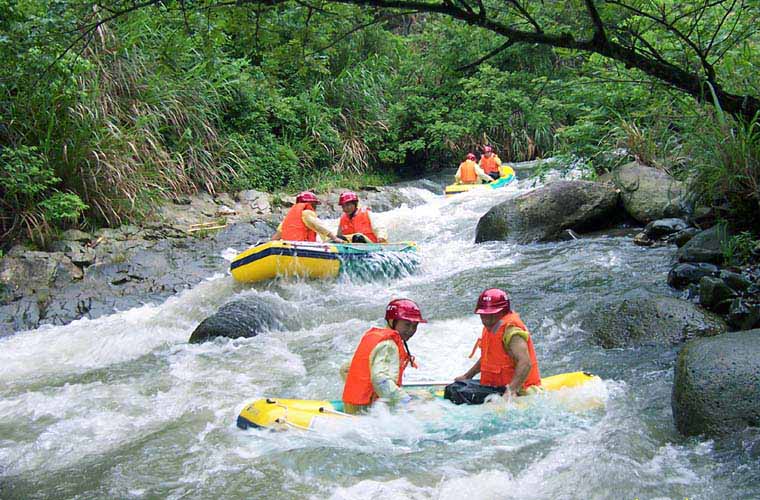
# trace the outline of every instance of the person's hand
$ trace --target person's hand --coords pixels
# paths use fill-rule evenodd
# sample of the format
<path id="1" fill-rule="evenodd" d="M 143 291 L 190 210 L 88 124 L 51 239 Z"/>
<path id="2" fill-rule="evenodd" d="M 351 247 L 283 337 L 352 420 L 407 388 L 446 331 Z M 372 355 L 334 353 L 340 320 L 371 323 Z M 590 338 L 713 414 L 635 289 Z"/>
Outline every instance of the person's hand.
<path id="1" fill-rule="evenodd" d="M 457 377 L 454 378 L 454 381 L 462 381 L 469 380 L 469 377 L 466 376 L 466 373 L 465 375 L 461 375 Z"/>
<path id="2" fill-rule="evenodd" d="M 348 243 L 348 240 L 342 237 L 339 237 L 333 234 L 329 236 L 331 242 L 340 243 Z"/>
<path id="3" fill-rule="evenodd" d="M 519 396 L 518 391 L 517 391 L 513 389 L 509 386 L 508 385 L 503 395 L 504 399 L 510 401 L 508 400 L 513 400 Z"/>
<path id="4" fill-rule="evenodd" d="M 384 244 L 388 242 L 387 239 L 383 238 L 378 238 L 378 242 Z"/>

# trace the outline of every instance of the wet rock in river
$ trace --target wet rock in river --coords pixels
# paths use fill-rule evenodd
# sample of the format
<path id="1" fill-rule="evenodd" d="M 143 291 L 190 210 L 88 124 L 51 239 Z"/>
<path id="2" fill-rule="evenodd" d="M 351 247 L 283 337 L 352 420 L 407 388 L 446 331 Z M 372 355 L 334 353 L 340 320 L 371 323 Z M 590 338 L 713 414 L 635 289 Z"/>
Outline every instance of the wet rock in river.
<path id="1" fill-rule="evenodd" d="M 675 370 L 672 397 L 672 409 L 676 426 L 683 435 L 719 435 L 743 430 L 751 426 L 760 426 L 760 365 L 757 361 L 760 357 L 760 330 L 755 329 L 728 333 L 715 337 L 697 339 L 686 344 L 679 354 Z"/>
<path id="2" fill-rule="evenodd" d="M 619 193 L 609 185 L 584 181 L 558 181 L 497 205 L 490 210 L 479 220 L 476 231 L 476 243 L 488 241 L 499 241 L 513 238 L 520 242 L 545 241 L 554 241 L 562 238 L 568 228 L 577 233 L 581 233 L 607 228 L 616 220 Z"/>
<path id="3" fill-rule="evenodd" d="M 732 300 L 729 306 L 729 310 L 726 318 L 729 324 L 736 330 L 745 330 L 760 327 L 760 303 L 750 301 L 744 298 L 737 298 Z"/>
<path id="4" fill-rule="evenodd" d="M 665 172 L 637 162 L 631 162 L 614 171 L 612 176 L 614 184 L 620 189 L 623 204 L 628 214 L 636 220 L 646 224 L 653 220 L 677 217 L 684 213 L 683 203 L 681 199 L 684 191 L 682 184 Z"/>
<path id="5" fill-rule="evenodd" d="M 660 219 L 650 222 L 645 226 L 644 231 L 648 238 L 656 240 L 683 230 L 687 229 L 687 224 L 683 219 L 677 218 L 669 218 L 665 219 Z"/>
<path id="6" fill-rule="evenodd" d="M 202 321 L 188 339 L 190 343 L 201 343 L 218 337 L 237 338 L 246 338 L 253 337 L 264 330 L 278 329 L 281 325 L 281 320 L 271 306 L 253 297 L 249 297 L 244 299 L 232 301 L 222 306 L 216 313 Z"/>
<path id="7" fill-rule="evenodd" d="M 689 227 L 671 235 L 668 237 L 668 241 L 674 243 L 679 248 L 683 246 L 691 240 L 694 236 L 700 232 L 698 228 Z"/>
<path id="8" fill-rule="evenodd" d="M 671 287 L 679 289 L 685 288 L 692 283 L 698 283 L 701 278 L 707 276 L 719 276 L 719 268 L 713 264 L 705 263 L 684 263 L 677 264 L 668 272 L 668 283 Z"/>
<path id="9" fill-rule="evenodd" d="M 727 233 L 719 226 L 713 226 L 712 228 L 699 232 L 678 250 L 677 257 L 679 262 L 706 262 L 720 265 L 723 263 L 724 257 L 722 246 L 727 240 Z"/>
<path id="10" fill-rule="evenodd" d="M 652 297 L 639 297 L 615 303 L 603 303 L 596 306 L 582 320 L 582 328 L 591 333 L 595 341 L 604 348 L 613 348 L 647 344 L 675 345 L 696 337 L 717 335 L 727 331 L 727 326 L 721 318 L 711 312 L 703 310 L 690 302 L 669 296 L 656 296 Z"/>

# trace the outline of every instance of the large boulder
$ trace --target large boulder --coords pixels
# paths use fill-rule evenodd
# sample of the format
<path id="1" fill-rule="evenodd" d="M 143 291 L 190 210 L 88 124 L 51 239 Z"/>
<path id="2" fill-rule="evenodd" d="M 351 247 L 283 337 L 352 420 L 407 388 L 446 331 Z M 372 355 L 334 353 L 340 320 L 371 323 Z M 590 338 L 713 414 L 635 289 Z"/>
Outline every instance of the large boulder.
<path id="1" fill-rule="evenodd" d="M 699 308 L 690 302 L 669 296 L 654 296 L 652 297 L 639 297 L 619 302 L 602 303 L 594 307 L 582 321 L 582 328 L 591 333 L 595 341 L 604 348 L 613 348 L 647 344 L 675 345 L 696 337 L 717 335 L 728 330 L 725 322 L 717 315 Z"/>
<path id="2" fill-rule="evenodd" d="M 476 232 L 476 243 L 505 240 L 509 237 L 521 242 L 561 240 L 567 230 L 581 233 L 607 228 L 616 219 L 619 195 L 615 188 L 607 184 L 582 181 L 558 181 L 492 207 L 479 221 Z"/>
<path id="3" fill-rule="evenodd" d="M 645 224 L 654 220 L 680 216 L 685 213 L 681 200 L 684 190 L 682 184 L 663 171 L 644 165 L 638 162 L 631 162 L 621 167 L 613 173 L 613 182 L 621 192 L 623 204 L 629 215 L 636 220 Z"/>
<path id="4" fill-rule="evenodd" d="M 749 426 L 760 427 L 760 365 L 757 361 L 760 357 L 760 329 L 727 333 L 716 337 L 697 339 L 686 344 L 679 354 L 675 369 L 672 397 L 672 409 L 676 426 L 683 435 L 720 435 L 742 430 Z"/>
<path id="5" fill-rule="evenodd" d="M 237 338 L 242 337 L 246 338 L 253 337 L 264 330 L 279 329 L 281 325 L 281 320 L 278 314 L 267 304 L 253 297 L 249 297 L 233 301 L 222 306 L 216 313 L 202 321 L 188 339 L 190 343 L 201 343 L 218 337 Z"/>
<path id="6" fill-rule="evenodd" d="M 723 247 L 729 239 L 724 227 L 716 225 L 695 235 L 677 251 L 677 258 L 679 262 L 705 262 L 720 265 L 724 260 Z"/>

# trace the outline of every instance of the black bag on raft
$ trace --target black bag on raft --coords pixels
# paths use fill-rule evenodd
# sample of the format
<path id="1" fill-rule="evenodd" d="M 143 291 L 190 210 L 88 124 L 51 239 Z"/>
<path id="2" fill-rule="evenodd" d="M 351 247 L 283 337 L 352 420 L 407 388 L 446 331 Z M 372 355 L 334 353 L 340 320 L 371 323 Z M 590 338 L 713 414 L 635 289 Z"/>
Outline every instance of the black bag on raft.
<path id="1" fill-rule="evenodd" d="M 463 381 L 457 381 L 446 386 L 444 392 L 444 398 L 449 400 L 458 405 L 462 404 L 475 405 L 484 403 L 487 397 L 494 394 L 503 395 L 506 389 L 505 386 L 498 387 L 483 385 L 474 380 L 467 380 Z"/>

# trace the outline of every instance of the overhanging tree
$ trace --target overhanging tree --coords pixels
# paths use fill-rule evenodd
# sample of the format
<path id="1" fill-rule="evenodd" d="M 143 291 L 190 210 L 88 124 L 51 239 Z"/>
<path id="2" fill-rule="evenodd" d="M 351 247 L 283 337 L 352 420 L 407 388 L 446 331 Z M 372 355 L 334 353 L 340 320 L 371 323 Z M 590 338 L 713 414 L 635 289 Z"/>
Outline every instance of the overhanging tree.
<path id="1" fill-rule="evenodd" d="M 752 69 L 744 75 L 736 74 L 731 59 L 737 51 L 752 54 L 760 47 L 760 35 L 756 29 L 760 16 L 760 4 L 746 0 L 708 0 L 686 1 L 662 0 L 427 0 L 239 0 L 215 2 L 199 1 L 148 0 L 143 2 L 104 1 L 99 6 L 108 14 L 83 27 L 81 40 L 103 23 L 137 9 L 160 5 L 166 8 L 215 10 L 223 7 L 255 9 L 257 13 L 280 4 L 296 3 L 319 15 L 329 13 L 331 4 L 352 4 L 371 9 L 402 11 L 406 13 L 431 13 L 449 16 L 505 38 L 485 59 L 514 44 L 538 44 L 600 55 L 643 73 L 699 100 L 719 104 L 721 108 L 735 116 L 750 120 L 760 111 L 760 90 L 753 78 L 756 71 Z M 749 61 L 753 68 L 759 61 Z"/>

